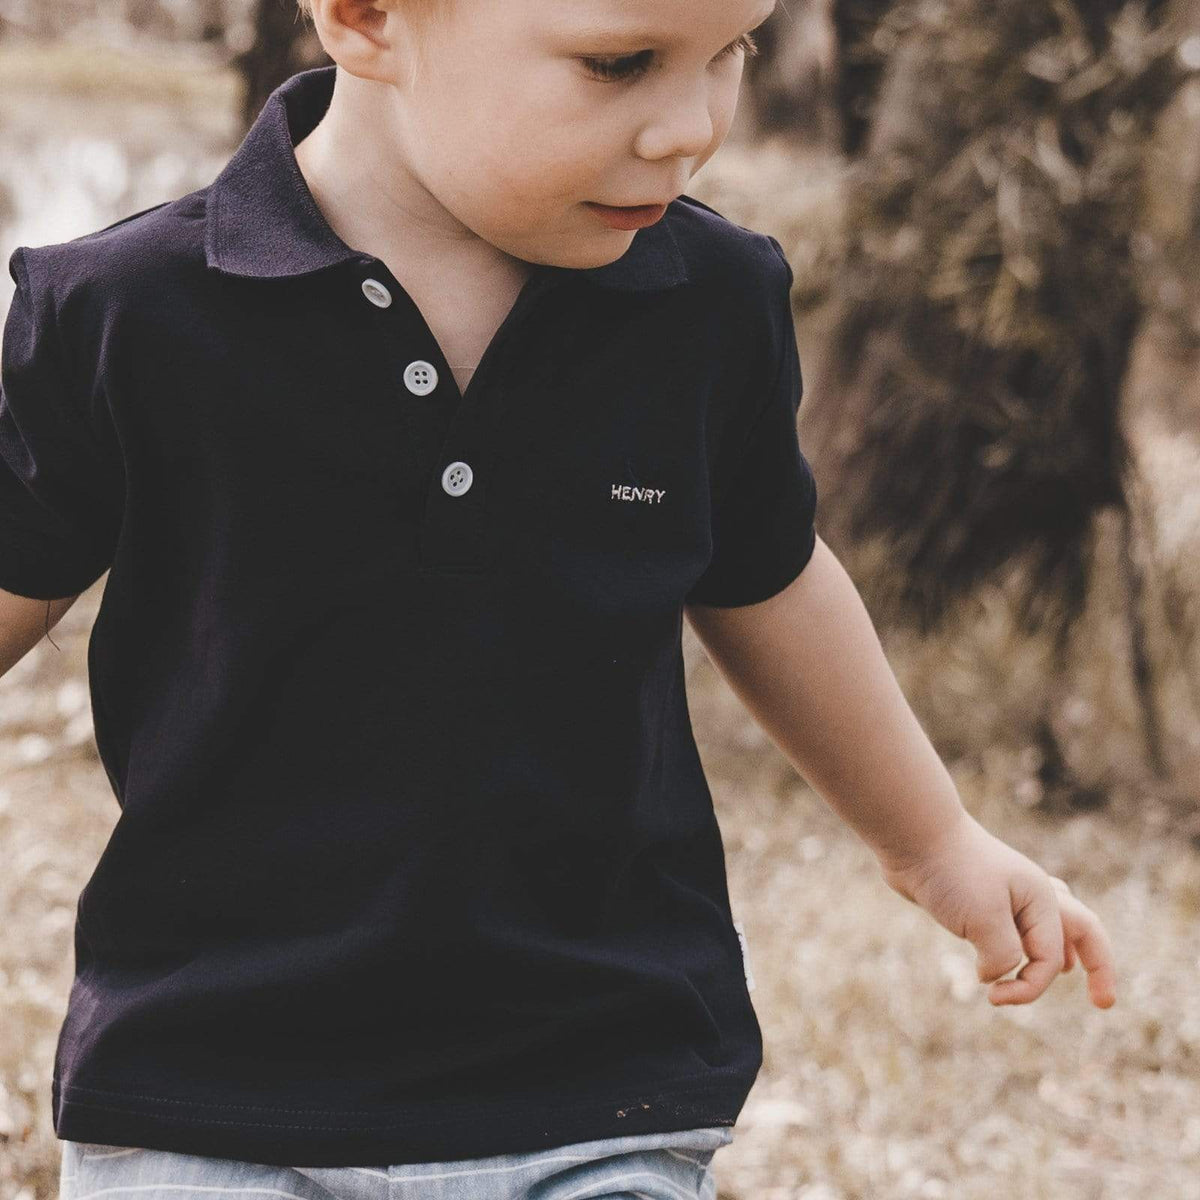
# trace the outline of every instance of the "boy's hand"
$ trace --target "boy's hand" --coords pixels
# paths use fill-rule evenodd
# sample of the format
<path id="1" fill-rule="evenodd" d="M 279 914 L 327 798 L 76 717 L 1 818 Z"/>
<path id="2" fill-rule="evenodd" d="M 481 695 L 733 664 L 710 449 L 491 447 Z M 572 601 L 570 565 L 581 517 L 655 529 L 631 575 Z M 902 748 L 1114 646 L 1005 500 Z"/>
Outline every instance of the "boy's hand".
<path id="1" fill-rule="evenodd" d="M 882 864 L 885 881 L 894 891 L 927 910 L 943 927 L 975 944 L 980 981 L 993 984 L 988 997 L 993 1005 L 1031 1002 L 1041 995 L 1060 971 L 1070 971 L 1077 955 L 1087 972 L 1091 1003 L 1105 1009 L 1115 1004 L 1115 976 L 1110 940 L 1097 915 L 1071 894 L 1064 880 L 1053 877 L 1020 852 L 993 836 L 964 810 L 963 819 L 922 858 L 899 866 Z M 1026 954 L 1029 960 L 1013 980 L 999 980 L 1019 965 Z"/>

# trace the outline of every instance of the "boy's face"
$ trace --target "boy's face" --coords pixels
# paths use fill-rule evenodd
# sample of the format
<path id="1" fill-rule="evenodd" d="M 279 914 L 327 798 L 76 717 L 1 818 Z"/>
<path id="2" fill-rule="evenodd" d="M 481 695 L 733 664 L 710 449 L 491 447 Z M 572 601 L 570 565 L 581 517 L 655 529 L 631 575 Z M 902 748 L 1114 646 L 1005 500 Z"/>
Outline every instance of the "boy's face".
<path id="1" fill-rule="evenodd" d="M 504 252 L 522 259 L 571 267 L 597 266 L 622 256 L 636 233 L 607 226 L 585 202 L 619 206 L 671 202 L 722 143 L 734 118 L 745 54 L 741 38 L 773 13 L 773 0 L 445 0 L 443 9 L 419 31 L 423 50 L 415 79 L 403 0 L 384 5 L 335 0 L 316 14 L 325 49 L 348 73 L 390 84 L 377 136 L 391 139 L 398 165 L 458 223 Z"/>

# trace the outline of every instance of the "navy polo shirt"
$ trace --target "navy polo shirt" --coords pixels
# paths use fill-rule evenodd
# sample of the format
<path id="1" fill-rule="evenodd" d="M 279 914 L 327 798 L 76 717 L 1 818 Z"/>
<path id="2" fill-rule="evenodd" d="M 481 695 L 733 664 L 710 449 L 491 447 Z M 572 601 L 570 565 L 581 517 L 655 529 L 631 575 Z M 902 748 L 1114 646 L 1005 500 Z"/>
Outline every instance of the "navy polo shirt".
<path id="1" fill-rule="evenodd" d="M 762 1045 L 729 903 L 721 837 L 689 722 L 680 639 L 685 604 L 740 606 L 775 595 L 807 565 L 814 547 L 815 484 L 795 433 L 802 384 L 789 296 L 792 274 L 777 242 L 683 196 L 613 263 L 587 270 L 536 264 L 463 395 L 419 308 L 383 262 L 340 241 L 309 193 L 292 150 L 329 106 L 335 67 L 297 73 L 276 90 L 224 169 L 205 187 L 64 243 L 15 249 L 8 264 L 17 288 L 5 323 L 0 421 L 0 587 L 36 599 L 77 594 L 109 571 L 87 652 L 96 741 L 121 814 L 77 905 L 74 981 L 53 1067 L 53 1124 L 59 1138 L 295 1165 L 401 1164 L 535 1150 L 582 1140 L 734 1123 L 761 1065 Z"/>

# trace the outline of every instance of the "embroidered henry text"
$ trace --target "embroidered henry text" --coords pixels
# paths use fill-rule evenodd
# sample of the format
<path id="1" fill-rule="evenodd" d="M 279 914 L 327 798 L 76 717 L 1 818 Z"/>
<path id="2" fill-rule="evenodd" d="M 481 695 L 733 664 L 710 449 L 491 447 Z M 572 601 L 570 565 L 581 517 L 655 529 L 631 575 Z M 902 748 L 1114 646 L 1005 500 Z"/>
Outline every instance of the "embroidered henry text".
<path id="1" fill-rule="evenodd" d="M 660 503 L 665 493 L 665 489 L 646 488 L 629 485 L 612 484 L 610 499 L 628 501 L 640 501 L 653 504 Z"/>

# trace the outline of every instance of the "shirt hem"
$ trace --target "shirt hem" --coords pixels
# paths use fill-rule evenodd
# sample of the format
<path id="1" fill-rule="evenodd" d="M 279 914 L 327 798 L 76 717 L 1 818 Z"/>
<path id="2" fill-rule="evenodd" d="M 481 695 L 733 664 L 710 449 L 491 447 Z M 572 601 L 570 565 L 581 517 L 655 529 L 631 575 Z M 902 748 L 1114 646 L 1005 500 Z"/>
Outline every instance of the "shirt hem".
<path id="1" fill-rule="evenodd" d="M 584 1141 L 734 1125 L 754 1080 L 741 1071 L 678 1078 L 659 1088 L 632 1087 L 623 1093 L 573 1094 L 570 1099 L 497 1097 L 473 1102 L 431 1102 L 377 1109 L 347 1110 L 277 1107 L 204 1102 L 53 1082 L 52 1091 L 55 1135 L 61 1140 L 145 1148 L 276 1165 L 303 1166 L 356 1166 L 438 1162 L 536 1151 Z"/>

